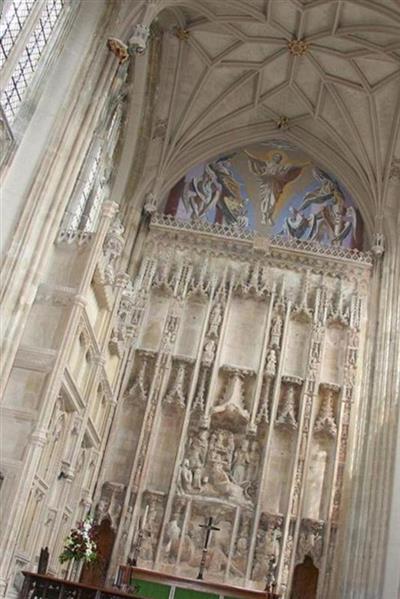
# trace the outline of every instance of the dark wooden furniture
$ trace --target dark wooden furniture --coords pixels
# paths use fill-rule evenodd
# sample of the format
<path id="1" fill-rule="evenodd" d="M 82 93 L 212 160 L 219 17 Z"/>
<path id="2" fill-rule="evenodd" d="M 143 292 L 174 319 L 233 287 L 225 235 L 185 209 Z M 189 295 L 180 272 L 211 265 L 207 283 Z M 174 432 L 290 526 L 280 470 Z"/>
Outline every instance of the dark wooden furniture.
<path id="1" fill-rule="evenodd" d="M 71 581 L 24 571 L 23 573 L 25 578 L 23 586 L 19 595 L 19 599 L 118 599 L 122 598 L 139 599 L 153 599 L 134 593 L 126 593 L 116 588 L 103 588 L 91 586 Z"/>

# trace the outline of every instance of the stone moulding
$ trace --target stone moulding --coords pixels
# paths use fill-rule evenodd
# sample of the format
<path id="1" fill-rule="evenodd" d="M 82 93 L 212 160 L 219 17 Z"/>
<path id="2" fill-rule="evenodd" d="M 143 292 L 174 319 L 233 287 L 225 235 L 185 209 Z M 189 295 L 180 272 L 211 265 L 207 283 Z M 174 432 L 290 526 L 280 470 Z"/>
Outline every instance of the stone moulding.
<path id="1" fill-rule="evenodd" d="M 268 238 L 261 237 L 254 231 L 231 226 L 209 223 L 205 221 L 189 222 L 176 219 L 172 216 L 156 213 L 152 215 L 150 226 L 152 230 L 191 232 L 197 233 L 201 237 L 229 240 L 237 244 L 250 245 L 259 251 L 273 255 L 283 250 L 291 254 L 319 257 L 323 256 L 334 261 L 368 267 L 373 267 L 373 257 L 370 251 L 363 252 L 358 250 L 334 246 L 325 246 L 313 241 L 301 241 L 294 239 L 289 239 L 282 236 L 275 236 Z M 264 243 L 260 244 L 260 238 Z"/>

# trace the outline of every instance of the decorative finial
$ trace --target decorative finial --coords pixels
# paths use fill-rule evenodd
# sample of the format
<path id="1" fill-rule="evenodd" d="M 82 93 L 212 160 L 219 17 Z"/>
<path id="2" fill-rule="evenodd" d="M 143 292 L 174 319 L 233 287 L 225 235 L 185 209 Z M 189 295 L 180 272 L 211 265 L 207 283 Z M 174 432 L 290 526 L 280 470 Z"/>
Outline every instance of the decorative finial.
<path id="1" fill-rule="evenodd" d="M 308 50 L 310 46 L 310 43 L 302 39 L 294 39 L 290 41 L 287 43 L 289 51 L 293 56 L 303 56 Z"/>

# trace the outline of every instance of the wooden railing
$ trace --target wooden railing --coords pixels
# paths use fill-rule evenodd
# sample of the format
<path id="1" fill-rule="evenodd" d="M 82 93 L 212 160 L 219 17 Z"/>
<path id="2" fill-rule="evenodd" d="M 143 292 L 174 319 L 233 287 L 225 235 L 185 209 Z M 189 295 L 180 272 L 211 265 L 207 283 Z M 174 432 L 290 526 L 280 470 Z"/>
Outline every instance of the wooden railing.
<path id="1" fill-rule="evenodd" d="M 192 591 L 197 592 L 196 597 L 203 593 L 207 596 L 214 595 L 220 597 L 225 597 L 241 599 L 279 599 L 279 595 L 266 591 L 260 591 L 247 589 L 214 582 L 194 580 L 182 577 L 174 576 L 163 573 L 127 566 L 121 566 L 120 571 L 122 578 L 119 582 L 124 590 L 115 587 L 111 588 L 102 588 L 31 572 L 23 572 L 25 578 L 23 586 L 19 595 L 19 599 L 123 599 L 127 598 L 134 599 L 155 599 L 149 595 L 137 594 L 134 589 L 136 583 L 140 588 L 142 581 L 152 582 L 179 589 L 186 589 L 189 597 Z"/>
<path id="2" fill-rule="evenodd" d="M 50 576 L 24 571 L 23 573 L 25 578 L 23 586 L 19 595 L 20 599 L 117 599 L 121 598 L 148 599 L 153 599 L 132 592 L 128 593 L 123 592 L 116 588 L 102 588 L 81 584 L 77 582 L 55 578 Z"/>

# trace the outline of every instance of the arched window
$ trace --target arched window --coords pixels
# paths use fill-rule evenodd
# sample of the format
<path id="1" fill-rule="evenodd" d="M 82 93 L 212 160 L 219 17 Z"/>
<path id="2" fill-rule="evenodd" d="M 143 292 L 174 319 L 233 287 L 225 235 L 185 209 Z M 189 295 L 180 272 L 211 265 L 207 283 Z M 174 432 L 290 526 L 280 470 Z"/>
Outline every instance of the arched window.
<path id="1" fill-rule="evenodd" d="M 61 230 L 92 232 L 96 230 L 102 204 L 107 194 L 108 184 L 111 173 L 114 154 L 120 131 L 123 113 L 123 97 L 119 95 L 117 103 L 109 112 L 106 118 L 102 120 L 94 137 L 85 159 L 79 176 L 76 182 L 73 193 L 62 222 Z M 112 106 L 115 102 L 109 101 Z"/>
<path id="2" fill-rule="evenodd" d="M 0 62 L 2 78 L 1 105 L 9 125 L 13 123 L 32 80 L 44 51 L 53 33 L 64 6 L 64 0 L 11 0 L 5 4 L 3 17 L 0 26 Z"/>

